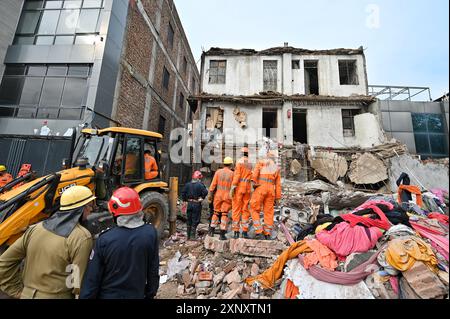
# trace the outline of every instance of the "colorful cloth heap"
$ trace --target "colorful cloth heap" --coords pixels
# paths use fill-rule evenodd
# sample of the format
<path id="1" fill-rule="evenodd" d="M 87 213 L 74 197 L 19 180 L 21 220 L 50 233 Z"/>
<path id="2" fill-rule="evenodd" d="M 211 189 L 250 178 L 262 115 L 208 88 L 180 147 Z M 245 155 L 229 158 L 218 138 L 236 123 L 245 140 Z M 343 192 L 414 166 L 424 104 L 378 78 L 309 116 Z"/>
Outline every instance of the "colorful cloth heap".
<path id="1" fill-rule="evenodd" d="M 313 251 L 313 252 L 306 254 L 304 258 L 304 265 L 305 269 L 309 269 L 312 265 L 321 264 L 322 268 L 327 269 L 333 272 L 338 265 L 336 258 L 336 255 L 327 247 L 322 244 L 317 240 L 313 239 L 314 240 L 306 240 L 307 244 Z"/>

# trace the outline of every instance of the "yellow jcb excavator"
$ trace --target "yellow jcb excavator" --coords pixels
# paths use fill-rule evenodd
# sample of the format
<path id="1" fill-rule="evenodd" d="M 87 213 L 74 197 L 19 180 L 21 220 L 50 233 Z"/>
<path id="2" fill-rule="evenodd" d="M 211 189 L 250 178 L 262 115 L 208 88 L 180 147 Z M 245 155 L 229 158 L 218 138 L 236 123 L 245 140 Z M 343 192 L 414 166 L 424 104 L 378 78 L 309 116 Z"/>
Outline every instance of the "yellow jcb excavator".
<path id="1" fill-rule="evenodd" d="M 28 226 L 46 218 L 59 209 L 59 199 L 64 190 L 75 185 L 85 185 L 95 192 L 97 208 L 94 214 L 90 216 L 88 223 L 89 228 L 95 235 L 113 224 L 111 216 L 107 211 L 107 202 L 115 189 L 121 186 L 133 187 L 140 195 L 146 222 L 150 222 L 157 228 L 159 236 L 163 232 L 165 224 L 168 218 L 169 210 L 167 194 L 168 190 L 168 184 L 162 180 L 160 165 L 160 143 L 162 138 L 161 134 L 143 130 L 119 127 L 112 127 L 100 130 L 90 129 L 84 129 L 75 146 L 72 159 L 63 160 L 63 170 L 31 181 L 0 195 L 0 247 L 4 248 L 14 242 L 25 231 Z M 157 178 L 145 180 L 144 163 L 144 151 L 149 151 L 156 160 L 159 170 Z"/>

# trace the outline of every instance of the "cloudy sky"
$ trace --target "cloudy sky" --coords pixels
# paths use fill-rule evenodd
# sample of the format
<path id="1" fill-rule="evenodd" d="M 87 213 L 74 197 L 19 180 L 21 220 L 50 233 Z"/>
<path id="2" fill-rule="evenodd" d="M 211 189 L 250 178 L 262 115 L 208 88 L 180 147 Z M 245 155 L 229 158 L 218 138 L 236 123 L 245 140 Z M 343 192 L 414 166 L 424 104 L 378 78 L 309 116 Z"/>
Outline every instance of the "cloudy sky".
<path id="1" fill-rule="evenodd" d="M 437 98 L 449 91 L 449 0 L 317 0 L 313 1 L 297 0 L 174 0 L 196 60 L 200 59 L 202 49 L 207 50 L 211 47 L 244 48 L 253 48 L 259 50 L 282 45 L 287 41 L 291 46 L 310 49 L 351 48 L 365 47 L 369 84 L 430 87 L 432 98 Z"/>

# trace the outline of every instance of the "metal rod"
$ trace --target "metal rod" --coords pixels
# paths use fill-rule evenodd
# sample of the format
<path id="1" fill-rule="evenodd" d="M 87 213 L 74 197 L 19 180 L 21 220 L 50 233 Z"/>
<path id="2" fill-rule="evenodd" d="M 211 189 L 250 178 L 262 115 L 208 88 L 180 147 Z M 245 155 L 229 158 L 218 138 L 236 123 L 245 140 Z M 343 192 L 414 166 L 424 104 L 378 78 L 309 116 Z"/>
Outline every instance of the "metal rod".
<path id="1" fill-rule="evenodd" d="M 173 235 L 176 231 L 177 208 L 178 190 L 178 177 L 170 177 L 169 188 L 169 235 Z"/>

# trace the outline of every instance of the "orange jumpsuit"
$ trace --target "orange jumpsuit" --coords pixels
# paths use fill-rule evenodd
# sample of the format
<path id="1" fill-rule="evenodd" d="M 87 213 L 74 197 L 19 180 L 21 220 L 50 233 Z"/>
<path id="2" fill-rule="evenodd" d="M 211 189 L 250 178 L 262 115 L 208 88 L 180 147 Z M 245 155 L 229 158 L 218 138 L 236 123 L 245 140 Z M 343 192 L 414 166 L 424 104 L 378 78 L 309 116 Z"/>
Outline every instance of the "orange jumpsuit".
<path id="1" fill-rule="evenodd" d="M 252 175 L 252 180 L 254 183 L 256 188 L 253 193 L 251 198 L 250 205 L 251 214 L 256 234 L 261 234 L 264 230 L 264 235 L 270 235 L 273 228 L 274 216 L 274 201 L 281 199 L 281 189 L 280 170 L 276 164 L 272 159 L 262 159 L 257 164 Z M 264 214 L 264 225 L 261 225 L 260 218 L 260 213 L 263 208 Z"/>
<path id="2" fill-rule="evenodd" d="M 215 192 L 213 206 L 214 204 L 214 214 L 211 221 L 211 227 L 214 228 L 218 225 L 220 219 L 221 219 L 220 230 L 227 230 L 228 214 L 231 209 L 231 199 L 229 195 L 233 178 L 233 172 L 229 167 L 225 167 L 218 170 L 215 174 L 212 182 L 209 189 L 210 194 Z"/>
<path id="3" fill-rule="evenodd" d="M 242 229 L 244 232 L 248 232 L 249 224 L 250 213 L 248 205 L 250 200 L 251 188 L 252 166 L 247 157 L 243 157 L 237 162 L 232 183 L 232 186 L 236 186 L 234 196 L 232 199 L 232 225 L 233 231 L 237 232 L 240 231 L 240 221 L 242 215 Z"/>
<path id="4" fill-rule="evenodd" d="M 4 172 L 2 173 L 0 173 L 0 187 L 2 187 L 6 185 L 12 181 L 13 180 L 12 176 L 8 173 Z"/>
<path id="5" fill-rule="evenodd" d="M 144 164 L 145 170 L 145 178 L 146 180 L 150 180 L 156 178 L 158 175 L 158 167 L 156 161 L 154 157 L 148 154 L 144 154 L 145 166 Z"/>

